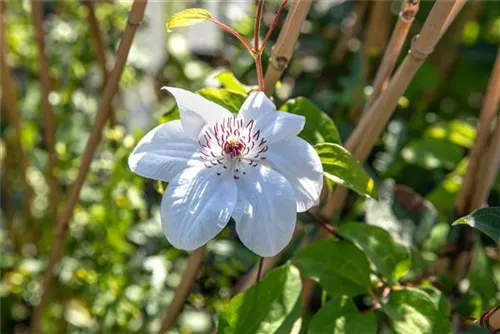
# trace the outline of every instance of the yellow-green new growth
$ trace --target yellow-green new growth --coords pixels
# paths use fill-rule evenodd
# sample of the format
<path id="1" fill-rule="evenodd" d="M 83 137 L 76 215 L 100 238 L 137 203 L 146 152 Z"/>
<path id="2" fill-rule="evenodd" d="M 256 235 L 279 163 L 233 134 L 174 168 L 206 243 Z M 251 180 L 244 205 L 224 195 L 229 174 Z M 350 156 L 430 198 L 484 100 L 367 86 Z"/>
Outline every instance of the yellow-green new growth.
<path id="1" fill-rule="evenodd" d="M 192 25 L 200 23 L 208 20 L 213 16 L 209 12 L 203 9 L 199 8 L 190 8 L 177 13 L 173 15 L 167 24 L 167 30 L 170 32 L 172 28 L 183 27 Z"/>

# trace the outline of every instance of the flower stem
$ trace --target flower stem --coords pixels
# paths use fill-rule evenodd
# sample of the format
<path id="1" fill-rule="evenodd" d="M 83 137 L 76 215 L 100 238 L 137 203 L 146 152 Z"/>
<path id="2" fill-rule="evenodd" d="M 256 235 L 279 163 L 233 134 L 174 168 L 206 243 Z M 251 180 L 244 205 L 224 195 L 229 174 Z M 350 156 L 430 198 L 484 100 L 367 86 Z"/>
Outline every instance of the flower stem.
<path id="1" fill-rule="evenodd" d="M 254 50 L 258 53 L 259 53 L 261 49 L 259 46 L 260 29 L 261 25 L 262 14 L 264 2 L 264 0 L 258 0 L 258 1 L 255 20 L 254 39 Z"/>
<path id="2" fill-rule="evenodd" d="M 264 83 L 264 77 L 261 59 L 261 54 L 258 54 L 254 56 L 254 58 L 256 65 L 257 76 L 258 82 L 259 90 L 264 91 L 265 88 Z"/>
<path id="3" fill-rule="evenodd" d="M 311 212 L 309 211 L 304 212 L 311 218 L 311 220 L 320 226 L 328 232 L 336 237 L 341 240 L 345 239 L 344 238 L 344 237 L 339 234 L 335 227 L 328 223 L 322 220 L 322 219 Z"/>
<path id="4" fill-rule="evenodd" d="M 265 48 L 269 39 L 279 20 L 281 13 L 287 4 L 289 0 L 283 0 L 276 13 L 272 23 L 261 45 L 259 49 L 262 53 Z"/>
<path id="5" fill-rule="evenodd" d="M 253 49 L 251 45 L 237 32 L 230 27 L 224 24 L 216 19 L 212 17 L 208 19 L 208 21 L 213 23 L 231 34 L 243 43 L 243 44 L 252 56 L 255 58 L 256 53 L 257 53 L 255 49 Z"/>

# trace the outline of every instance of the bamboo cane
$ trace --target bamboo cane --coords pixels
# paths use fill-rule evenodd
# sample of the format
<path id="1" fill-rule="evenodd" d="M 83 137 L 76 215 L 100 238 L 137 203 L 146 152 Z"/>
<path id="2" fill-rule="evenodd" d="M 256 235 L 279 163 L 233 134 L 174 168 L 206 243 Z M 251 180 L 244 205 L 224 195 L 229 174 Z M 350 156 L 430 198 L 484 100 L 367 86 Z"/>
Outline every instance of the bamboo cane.
<path id="1" fill-rule="evenodd" d="M 402 4 L 396 25 L 394 29 L 389 43 L 387 47 L 376 75 L 373 86 L 373 90 L 365 109 L 365 110 L 370 107 L 384 89 L 394 69 L 397 60 L 419 8 L 419 0 L 404 0 Z"/>
<path id="2" fill-rule="evenodd" d="M 313 0 L 295 0 L 292 5 L 276 42 L 272 49 L 269 65 L 266 72 L 264 80 L 265 86 L 265 91 L 266 95 L 271 96 L 273 93 L 277 82 L 286 68 L 293 54 L 300 32 L 303 23 L 311 6 Z"/>
<path id="3" fill-rule="evenodd" d="M 21 140 L 22 136 L 21 127 L 21 123 L 19 117 L 19 110 L 17 102 L 17 94 L 15 90 L 15 85 L 12 79 L 11 73 L 7 63 L 7 47 L 5 37 L 5 7 L 6 5 L 4 1 L 0 1 L 0 68 L 2 96 L 2 104 L 8 118 L 13 128 L 14 135 L 13 142 L 18 155 L 21 176 L 23 187 L 24 217 L 27 224 L 31 223 L 33 219 L 31 212 L 31 208 L 33 193 L 27 177 L 28 161 L 29 159 L 22 146 Z"/>
<path id="4" fill-rule="evenodd" d="M 116 62 L 105 87 L 98 113 L 85 148 L 78 174 L 72 187 L 69 195 L 67 205 L 58 223 L 54 236 L 53 245 L 48 264 L 43 279 L 39 304 L 36 306 L 30 329 L 30 333 L 34 334 L 39 332 L 40 323 L 44 308 L 47 302 L 52 284 L 54 272 L 54 267 L 61 257 L 63 252 L 65 239 L 67 232 L 68 224 L 72 216 L 73 211 L 77 203 L 81 189 L 88 173 L 93 156 L 102 137 L 102 131 L 109 116 L 111 101 L 117 90 L 122 71 L 123 71 L 136 30 L 143 18 L 147 0 L 135 0 L 133 4 L 128 18 L 128 22 L 117 52 Z"/>
<path id="5" fill-rule="evenodd" d="M 438 0 L 433 7 L 421 31 L 420 35 L 414 37 L 409 54 L 407 55 L 389 83 L 387 87 L 369 109 L 364 114 L 358 125 L 346 143 L 345 147 L 352 153 L 355 158 L 361 162 L 365 161 L 368 155 L 396 107 L 399 98 L 404 92 L 410 83 L 416 73 L 427 57 L 433 50 L 435 46 L 444 32 L 442 28 L 455 5 L 455 1 L 445 0 Z M 332 217 L 343 205 L 347 192 L 346 188 L 337 187 L 334 191 L 321 211 L 321 215 L 328 217 Z"/>
<path id="6" fill-rule="evenodd" d="M 179 285 L 175 291 L 174 298 L 165 312 L 161 327 L 157 334 L 163 334 L 168 330 L 182 309 L 191 289 L 205 253 L 206 247 L 202 246 L 191 254 L 188 259 L 186 268 L 185 268 Z"/>
<path id="7" fill-rule="evenodd" d="M 468 160 L 469 160 L 466 172 L 463 178 L 462 186 L 455 200 L 455 209 L 457 216 L 462 216 L 468 213 L 468 206 L 471 201 L 470 197 L 473 193 L 474 184 L 477 176 L 481 158 L 486 147 L 490 132 L 490 127 L 495 115 L 495 111 L 497 110 L 500 98 L 500 48 L 499 48 L 489 81 L 483 105 L 479 118 L 479 125 L 476 138 L 473 146 L 470 151 Z"/>
<path id="8" fill-rule="evenodd" d="M 44 119 L 44 135 L 47 148 L 47 167 L 46 174 L 50 192 L 49 205 L 50 216 L 53 226 L 57 224 L 59 196 L 59 192 L 57 179 L 55 175 L 56 162 L 55 153 L 55 144 L 56 124 L 53 110 L 49 100 L 49 95 L 51 91 L 51 84 L 49 74 L 49 68 L 48 59 L 45 53 L 45 47 L 43 21 L 43 2 L 36 0 L 32 0 L 32 18 L 38 50 L 39 73 L 40 81 L 41 95 Z"/>

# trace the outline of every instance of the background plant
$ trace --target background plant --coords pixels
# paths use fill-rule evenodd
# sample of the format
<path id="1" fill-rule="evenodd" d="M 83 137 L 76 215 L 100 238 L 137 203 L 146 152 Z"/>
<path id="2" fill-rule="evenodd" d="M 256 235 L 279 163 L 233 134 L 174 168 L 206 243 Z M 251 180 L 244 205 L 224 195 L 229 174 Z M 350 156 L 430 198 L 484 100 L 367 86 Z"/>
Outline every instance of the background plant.
<path id="1" fill-rule="evenodd" d="M 497 305 L 500 280 L 498 261 L 498 208 L 484 209 L 458 221 L 486 231 L 485 235 L 469 228 L 451 227 L 451 223 L 478 208 L 471 200 L 484 190 L 468 188 L 463 202 L 459 193 L 472 156 L 478 168 L 469 177 L 475 187 L 499 170 L 480 158 L 494 157 L 498 147 L 498 85 L 494 70 L 499 34 L 500 7 L 496 2 L 470 2 L 463 7 L 428 59 L 409 82 L 387 124 L 382 124 L 383 132 L 366 158 L 351 150 L 375 183 L 379 201 L 349 194 L 344 208 L 301 215 L 294 241 L 281 256 L 263 261 L 262 272 L 278 266 L 255 286 L 230 301 L 235 292 L 255 282 L 257 257 L 243 247 L 229 227 L 205 249 L 189 256 L 169 246 L 159 227 L 158 206 L 163 185 L 136 178 L 127 168 L 126 159 L 142 131 L 124 125 L 128 112 L 124 99 L 127 93 L 117 94 L 112 109 L 117 121 L 104 129 L 64 237 L 55 233 L 51 176 L 56 178 L 60 215 L 68 205 L 68 195 L 82 165 L 87 139 L 104 105 L 103 88 L 105 76 L 89 19 L 93 9 L 103 38 L 103 50 L 111 66 L 117 63 L 116 50 L 129 20 L 130 3 L 110 3 L 48 2 L 41 7 L 45 48 L 40 48 L 32 2 L 1 2 L 3 23 L 2 66 L 2 238 L 1 325 L 4 332 L 26 332 L 40 298 L 41 284 L 51 250 L 58 241 L 64 246 L 40 325 L 44 332 L 156 332 L 165 324 L 164 312 L 177 304 L 181 314 L 169 320 L 169 331 L 209 332 L 217 326 L 219 332 L 332 332 L 336 322 L 338 332 L 446 333 L 471 331 L 469 323 Z M 287 5 L 271 37 L 261 63 L 268 71 L 264 88 L 271 93 L 280 74 L 284 72 L 273 97 L 282 110 L 304 114 L 308 121 L 302 137 L 317 146 L 333 181 L 367 193 L 368 177 L 363 183 L 344 174 L 335 162 L 352 133 L 370 97 L 371 86 L 400 8 L 401 3 L 359 1 L 336 5 L 294 1 Z M 148 112 L 161 122 L 178 117 L 173 102 L 157 89 L 165 84 L 188 88 L 236 112 L 252 85 L 258 84 L 253 57 L 239 41 L 223 34 L 223 48 L 210 53 L 182 51 L 187 31 L 178 28 L 164 37 L 169 54 L 157 73 L 147 71 L 148 55 L 133 47 L 120 79 L 121 93 L 150 77 L 159 100 Z M 412 37 L 422 30 L 434 2 L 421 2 L 395 67 L 406 55 Z M 251 43 L 254 39 L 254 16 L 251 9 L 230 26 Z M 487 201 L 491 207 L 500 204 L 500 181 L 495 176 Z M 263 7 L 264 27 L 269 27 L 279 4 L 271 1 Z M 54 143 L 47 134 L 47 109 L 54 114 Z M 165 17 L 184 9 L 182 2 L 166 5 Z M 45 74 L 40 49 L 46 54 L 48 67 Z M 51 149 L 55 157 L 55 168 L 48 167 Z M 471 155 L 479 137 L 480 155 Z M 317 241 L 319 233 L 336 236 Z M 286 23 L 286 16 L 295 17 L 294 25 Z M 193 284 L 184 284 L 186 276 L 193 278 Z M 299 278 L 312 277 L 319 285 Z"/>

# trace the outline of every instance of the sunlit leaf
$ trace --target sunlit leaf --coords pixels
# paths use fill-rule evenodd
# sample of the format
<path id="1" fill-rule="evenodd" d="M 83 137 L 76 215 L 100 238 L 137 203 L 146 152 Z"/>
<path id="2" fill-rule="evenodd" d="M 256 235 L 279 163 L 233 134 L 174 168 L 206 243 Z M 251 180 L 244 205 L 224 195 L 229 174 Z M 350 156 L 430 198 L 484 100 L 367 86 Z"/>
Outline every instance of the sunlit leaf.
<path id="1" fill-rule="evenodd" d="M 183 27 L 192 25 L 206 21 L 212 17 L 210 13 L 204 9 L 196 8 L 190 8 L 177 13 L 173 15 L 170 19 L 167 24 L 167 31 L 171 31 L 172 28 Z"/>
<path id="2" fill-rule="evenodd" d="M 366 197 L 377 198 L 377 192 L 375 188 L 374 182 L 361 166 L 348 151 L 338 144 L 326 143 L 315 145 L 315 148 L 321 160 L 323 167 L 325 176 L 336 183 L 349 188 L 361 195 Z"/>
<path id="3" fill-rule="evenodd" d="M 500 207 L 489 207 L 479 209 L 466 216 L 461 218 L 453 223 L 453 225 L 461 225 L 463 224 L 468 225 L 477 229 L 491 237 L 495 242 L 500 243 Z"/>
<path id="4" fill-rule="evenodd" d="M 460 147 L 447 140 L 425 138 L 412 141 L 402 151 L 402 155 L 406 162 L 410 164 L 415 164 L 425 169 L 447 168 L 448 169 L 454 168 L 463 157 L 464 150 Z"/>
<path id="5" fill-rule="evenodd" d="M 393 290 L 390 295 L 387 303 L 383 305 L 383 311 L 389 318 L 393 332 L 397 334 L 446 334 L 451 332 L 451 325 L 447 315 L 443 314 L 436 296 L 432 297 L 423 290 L 415 288 L 406 288 L 401 290 Z"/>
<path id="6" fill-rule="evenodd" d="M 219 318 L 218 333 L 278 333 L 276 332 L 290 333 L 292 328 L 295 324 L 295 320 L 299 318 L 300 314 L 300 299 L 302 287 L 302 283 L 299 272 L 294 266 L 288 264 L 272 271 L 268 274 L 255 285 L 235 297 L 228 303 L 221 308 Z"/>
<path id="7" fill-rule="evenodd" d="M 330 301 L 315 314 L 311 321 L 308 333 L 311 334 L 321 334 L 325 333 L 336 334 L 373 334 L 377 333 L 377 325 L 376 318 L 374 313 L 359 313 L 351 299 L 343 297 L 345 298 L 334 298 Z"/>
<path id="8" fill-rule="evenodd" d="M 463 121 L 455 120 L 452 121 L 433 125 L 426 130 L 425 134 L 428 138 L 437 139 L 445 139 L 453 143 L 461 146 L 465 148 L 471 148 L 476 136 L 476 129 L 471 125 Z"/>
<path id="9" fill-rule="evenodd" d="M 224 88 L 240 93 L 247 95 L 249 91 L 249 87 L 246 86 L 241 83 L 235 76 L 232 72 L 230 72 L 226 71 L 219 74 L 216 77 L 223 86 Z"/>
<path id="10" fill-rule="evenodd" d="M 211 101 L 214 102 L 227 109 L 232 113 L 236 115 L 239 111 L 246 98 L 246 95 L 233 91 L 227 89 L 217 88 L 204 88 L 197 91 L 198 94 Z"/>
<path id="11" fill-rule="evenodd" d="M 340 144 L 341 142 L 340 136 L 333 120 L 324 112 L 315 105 L 308 99 L 304 97 L 299 97 L 294 99 L 288 100 L 285 104 L 280 107 L 280 110 L 295 114 L 304 116 L 306 118 L 306 122 L 304 128 L 299 136 L 308 142 L 312 145 L 329 142 L 330 143 Z"/>
<path id="12" fill-rule="evenodd" d="M 353 296 L 367 292 L 370 288 L 370 270 L 368 261 L 362 251 L 349 241 L 321 240 L 313 243 L 300 250 L 293 261 L 299 268 L 304 276 L 312 278 L 318 281 L 321 286 L 332 296 Z"/>
<path id="13" fill-rule="evenodd" d="M 388 232 L 378 227 L 360 223 L 348 223 L 339 227 L 338 231 L 343 236 L 352 241 L 365 252 L 366 256 L 372 261 L 382 275 L 388 279 L 391 283 L 395 284 L 397 280 L 406 274 L 410 267 L 410 252 L 406 247 L 394 241 Z"/>

